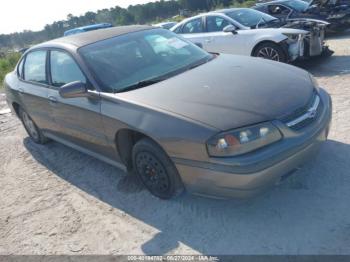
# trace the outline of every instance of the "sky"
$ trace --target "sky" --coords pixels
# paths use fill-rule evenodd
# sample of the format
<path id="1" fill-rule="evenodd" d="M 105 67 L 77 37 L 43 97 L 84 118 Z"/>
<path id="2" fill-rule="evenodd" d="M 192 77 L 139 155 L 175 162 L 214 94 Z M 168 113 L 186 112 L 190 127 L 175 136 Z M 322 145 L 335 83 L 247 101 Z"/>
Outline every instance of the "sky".
<path id="1" fill-rule="evenodd" d="M 70 13 L 76 16 L 81 15 L 88 11 L 96 11 L 99 9 L 114 7 L 114 6 L 127 7 L 131 5 L 147 3 L 156 0 L 4 0 L 1 4 L 0 27 L 0 35 L 16 32 L 20 32 L 24 30 L 30 30 L 35 31 L 42 30 L 46 24 L 51 24 L 52 22 L 66 19 L 67 15 Z"/>

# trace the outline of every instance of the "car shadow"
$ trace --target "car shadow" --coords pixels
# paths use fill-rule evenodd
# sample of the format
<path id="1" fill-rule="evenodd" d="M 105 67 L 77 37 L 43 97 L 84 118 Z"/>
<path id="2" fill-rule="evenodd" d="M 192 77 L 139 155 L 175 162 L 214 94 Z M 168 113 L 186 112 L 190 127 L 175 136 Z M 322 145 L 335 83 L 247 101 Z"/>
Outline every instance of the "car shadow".
<path id="1" fill-rule="evenodd" d="M 349 215 L 350 189 L 349 171 L 350 163 L 350 145 L 331 140 L 324 143 L 318 155 L 279 186 L 256 198 L 244 201 L 232 200 L 223 201 L 203 198 L 185 194 L 174 200 L 166 201 L 160 200 L 152 196 L 131 178 L 126 177 L 123 172 L 116 168 L 58 143 L 53 142 L 43 146 L 35 144 L 27 137 L 23 144 L 36 160 L 54 174 L 81 190 L 116 209 L 121 210 L 133 217 L 157 229 L 160 232 L 144 243 L 141 248 L 145 254 L 165 254 L 182 245 L 203 253 L 212 254 L 317 254 L 336 252 L 337 254 L 350 253 L 349 241 L 350 229 Z"/>
<path id="2" fill-rule="evenodd" d="M 304 69 L 308 71 L 317 77 L 328 77 L 345 75 L 350 74 L 350 56 L 346 55 L 340 56 L 335 55 L 327 57 L 322 56 L 313 58 L 308 60 L 294 62 L 293 65 L 297 66 Z"/>
<path id="3" fill-rule="evenodd" d="M 347 31 L 340 32 L 328 33 L 330 34 L 326 35 L 326 40 L 335 40 L 346 39 L 350 39 L 350 30 L 345 30 Z"/>

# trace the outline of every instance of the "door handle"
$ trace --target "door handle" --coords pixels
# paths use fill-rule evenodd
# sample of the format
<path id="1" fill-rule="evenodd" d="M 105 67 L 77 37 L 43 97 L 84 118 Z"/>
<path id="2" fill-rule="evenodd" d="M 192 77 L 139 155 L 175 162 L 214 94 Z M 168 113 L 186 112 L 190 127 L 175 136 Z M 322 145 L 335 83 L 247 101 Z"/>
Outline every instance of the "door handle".
<path id="1" fill-rule="evenodd" d="M 209 43 L 213 40 L 209 39 L 205 39 L 206 44 L 207 43 Z"/>
<path id="2" fill-rule="evenodd" d="M 20 95 L 23 95 L 24 94 L 24 90 L 21 88 L 19 88 L 18 91 Z"/>
<path id="3" fill-rule="evenodd" d="M 48 96 L 49 102 L 53 103 L 57 103 L 57 101 L 58 101 L 56 97 L 52 96 Z"/>

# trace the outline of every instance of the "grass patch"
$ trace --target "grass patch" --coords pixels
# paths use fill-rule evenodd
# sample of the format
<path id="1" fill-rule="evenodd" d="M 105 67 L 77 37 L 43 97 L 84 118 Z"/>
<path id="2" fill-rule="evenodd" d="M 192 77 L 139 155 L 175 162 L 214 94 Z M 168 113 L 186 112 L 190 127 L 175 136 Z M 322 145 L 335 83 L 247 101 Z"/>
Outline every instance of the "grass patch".
<path id="1" fill-rule="evenodd" d="M 17 53 L 13 52 L 15 53 L 10 53 L 5 55 L 5 56 L 0 58 L 0 88 L 4 87 L 3 86 L 3 81 L 7 73 L 11 72 L 13 70 L 21 56 L 19 53 Z"/>

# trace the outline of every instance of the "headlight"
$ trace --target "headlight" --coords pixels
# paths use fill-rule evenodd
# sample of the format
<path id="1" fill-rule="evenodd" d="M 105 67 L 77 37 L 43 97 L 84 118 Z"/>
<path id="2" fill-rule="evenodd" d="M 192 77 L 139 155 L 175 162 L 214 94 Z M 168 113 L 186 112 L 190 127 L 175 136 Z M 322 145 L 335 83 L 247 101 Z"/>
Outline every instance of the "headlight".
<path id="1" fill-rule="evenodd" d="M 341 13 L 343 14 L 332 14 L 327 17 L 327 19 L 337 19 L 342 18 L 347 14 Z"/>
<path id="2" fill-rule="evenodd" d="M 249 127 L 237 129 L 219 134 L 212 138 L 207 142 L 207 146 L 208 152 L 210 156 L 221 157 L 235 156 L 247 153 L 253 151 L 257 149 L 273 143 L 280 140 L 282 136 L 278 129 L 272 124 L 267 122 Z"/>

